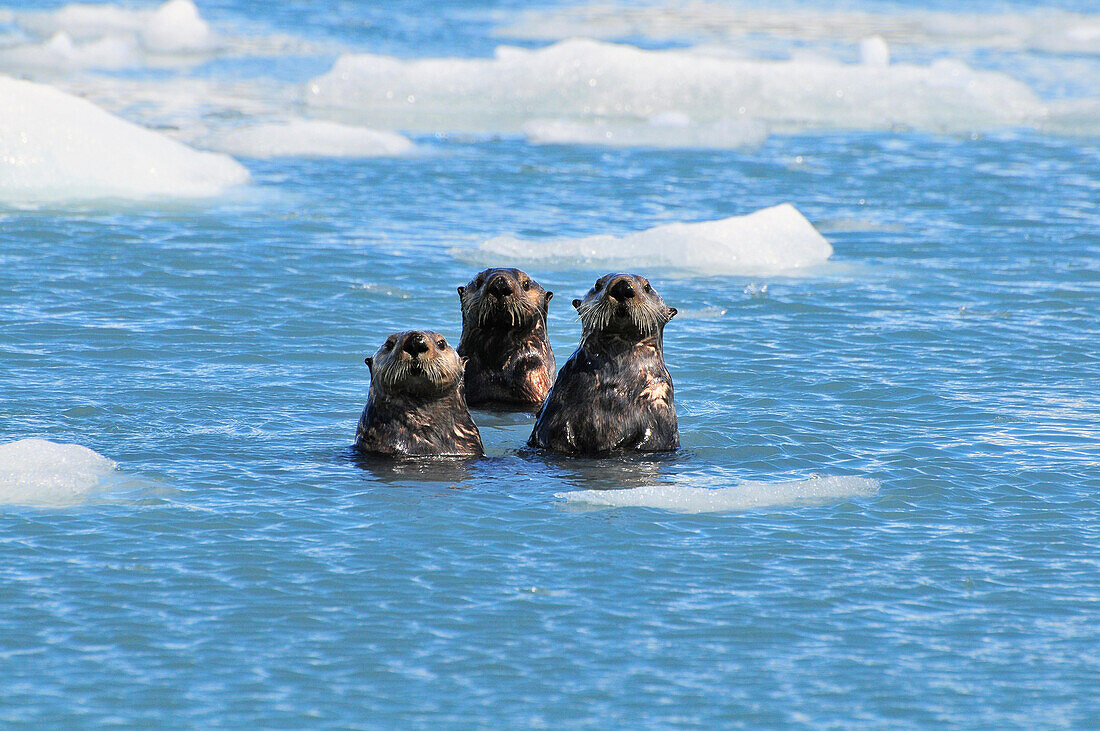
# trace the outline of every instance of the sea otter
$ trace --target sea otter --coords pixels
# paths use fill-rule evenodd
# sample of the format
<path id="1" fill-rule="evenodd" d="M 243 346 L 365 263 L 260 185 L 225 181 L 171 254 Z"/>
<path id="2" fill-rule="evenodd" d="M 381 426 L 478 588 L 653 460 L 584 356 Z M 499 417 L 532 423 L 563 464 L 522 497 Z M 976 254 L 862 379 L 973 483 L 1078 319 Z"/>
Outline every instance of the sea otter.
<path id="1" fill-rule="evenodd" d="M 678 449 L 679 441 L 672 381 L 663 358 L 663 328 L 678 311 L 666 305 L 644 276 L 611 273 L 598 279 L 583 300 L 573 300 L 583 326 L 580 345 L 561 370 L 538 416 L 528 445 L 568 454 L 597 454 L 620 451 L 658 452 Z"/>
<path id="2" fill-rule="evenodd" d="M 483 455 L 483 449 L 479 431 L 468 410 L 463 393 L 463 360 L 439 333 L 428 331 L 407 331 L 390 335 L 373 356 L 364 359 L 371 372 L 371 383 L 367 403 L 358 424 L 355 446 L 360 453 L 393 457 L 431 456 L 470 457 Z"/>
<path id="3" fill-rule="evenodd" d="M 548 305 L 553 295 L 522 271 L 514 268 L 495 268 L 481 271 L 465 287 L 457 287 L 461 302 L 463 327 L 457 353 L 467 359 L 465 370 L 466 399 L 470 405 L 487 405 L 534 410 L 543 403 L 553 381 L 556 367 L 546 328 Z"/>

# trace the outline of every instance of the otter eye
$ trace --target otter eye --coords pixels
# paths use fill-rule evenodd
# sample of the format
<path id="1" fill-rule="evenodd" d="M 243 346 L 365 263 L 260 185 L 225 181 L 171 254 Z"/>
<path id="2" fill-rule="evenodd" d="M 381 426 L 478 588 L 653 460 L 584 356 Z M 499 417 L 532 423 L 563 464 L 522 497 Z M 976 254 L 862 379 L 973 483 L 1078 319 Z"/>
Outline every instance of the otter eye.
<path id="1" fill-rule="evenodd" d="M 383 346 L 383 351 L 389 351 L 393 349 L 394 345 L 394 341 L 388 339 Z"/>
<path id="2" fill-rule="evenodd" d="M 528 280 L 524 280 L 521 285 L 523 290 L 525 291 L 529 291 L 531 287 L 531 282 Z"/>
<path id="3" fill-rule="evenodd" d="M 644 289 L 645 293 L 649 294 L 652 293 L 652 289 L 650 283 L 646 282 Z"/>
<path id="4" fill-rule="evenodd" d="M 602 281 L 597 279 L 594 285 L 594 290 L 598 292 L 599 291 L 601 290 L 602 286 Z"/>
<path id="5" fill-rule="evenodd" d="M 436 343 L 437 347 L 440 349 L 444 349 L 448 346 L 445 339 L 439 339 Z"/>
<path id="6" fill-rule="evenodd" d="M 483 282 L 482 278 L 479 275 L 475 280 L 472 286 L 476 289 L 476 288 L 480 288 Z"/>

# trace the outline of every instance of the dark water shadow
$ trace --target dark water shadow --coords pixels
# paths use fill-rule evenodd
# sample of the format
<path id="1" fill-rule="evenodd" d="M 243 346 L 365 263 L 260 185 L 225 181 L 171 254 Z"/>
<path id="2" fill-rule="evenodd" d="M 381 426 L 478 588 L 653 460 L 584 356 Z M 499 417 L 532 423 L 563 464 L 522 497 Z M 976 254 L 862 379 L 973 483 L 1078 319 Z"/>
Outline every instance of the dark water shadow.
<path id="1" fill-rule="evenodd" d="M 341 459 L 368 473 L 378 481 L 386 484 L 415 483 L 435 483 L 452 484 L 468 482 L 476 472 L 476 465 L 485 459 L 481 457 L 406 457 L 400 458 L 365 455 L 358 452 L 352 447 L 348 447 L 339 454 Z"/>
<path id="2" fill-rule="evenodd" d="M 602 456 L 570 456 L 528 448 L 516 452 L 517 456 L 551 470 L 555 477 L 578 489 L 593 490 L 606 490 L 627 489 L 672 482 L 678 467 L 692 460 L 692 453 L 683 449 L 672 452 L 648 453 L 619 453 Z"/>
<path id="3" fill-rule="evenodd" d="M 541 406 L 532 408 L 489 405 L 480 405 L 469 409 L 476 423 L 480 426 L 488 426 L 526 424 L 533 424 Z"/>

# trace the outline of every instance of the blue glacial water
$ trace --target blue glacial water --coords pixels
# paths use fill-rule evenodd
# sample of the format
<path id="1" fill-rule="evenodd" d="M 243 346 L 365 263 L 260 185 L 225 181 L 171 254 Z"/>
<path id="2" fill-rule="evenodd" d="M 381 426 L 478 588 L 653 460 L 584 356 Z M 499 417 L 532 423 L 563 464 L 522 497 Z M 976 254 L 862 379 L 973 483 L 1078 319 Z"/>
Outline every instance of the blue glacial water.
<path id="1" fill-rule="evenodd" d="M 354 727 L 429 726 L 833 726 L 1096 727 L 1100 711 L 1100 136 L 1025 124 L 795 125 L 734 148 L 538 145 L 492 117 L 471 134 L 404 126 L 417 152 L 395 157 L 240 157 L 253 182 L 203 201 L 54 201 L 0 208 L 0 445 L 29 437 L 89 447 L 118 467 L 73 505 L 0 499 L 0 723 L 12 726 Z M 430 326 L 457 343 L 460 326 L 456 288 L 493 257 L 475 248 L 499 235 L 514 235 L 545 255 L 520 264 L 556 294 L 548 325 L 561 364 L 580 334 L 568 302 L 605 271 L 600 260 L 555 256 L 553 242 L 740 215 L 791 201 L 834 247 L 829 261 L 800 271 L 680 271 L 639 252 L 637 266 L 681 313 L 665 330 L 684 447 L 674 455 L 596 460 L 557 458 L 525 449 L 531 416 L 475 411 L 488 455 L 467 465 L 360 463 L 349 450 L 370 379 L 362 360 L 393 330 Z M 310 48 L 221 55 L 182 65 L 29 74 L 191 142 L 187 127 L 266 115 L 282 92 L 254 92 L 255 107 L 179 111 L 194 79 L 305 84 L 349 50 L 412 58 L 489 56 L 526 5 L 225 2 L 198 6 L 215 31 L 290 36 Z M 1100 51 L 1079 32 L 1071 43 L 925 39 L 889 46 L 895 58 L 945 57 L 1047 79 L 1040 98 L 1088 105 L 1099 96 Z M 766 26 L 776 45 L 843 46 L 847 38 L 814 39 L 811 6 L 783 5 L 790 20 Z M 110 85 L 136 80 L 178 104 L 144 108 Z M 1014 3 L 980 10 L 1026 30 L 1037 7 Z M 866 3 L 851 12 L 922 13 L 924 8 Z M 7 25 L 20 43 L 30 36 L 20 5 Z M 1061 7 L 1099 25 L 1086 3 Z M 709 245 L 686 236 L 685 252 Z"/>

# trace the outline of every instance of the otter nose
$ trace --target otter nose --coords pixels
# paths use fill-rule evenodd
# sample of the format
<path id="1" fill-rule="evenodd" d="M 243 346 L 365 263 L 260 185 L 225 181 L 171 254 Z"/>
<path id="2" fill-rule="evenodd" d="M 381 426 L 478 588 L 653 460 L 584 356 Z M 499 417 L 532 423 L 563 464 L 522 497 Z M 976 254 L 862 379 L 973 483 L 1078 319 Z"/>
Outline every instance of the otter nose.
<path id="1" fill-rule="evenodd" d="M 415 332 L 406 337 L 403 346 L 404 351 L 415 357 L 424 352 L 428 351 L 429 347 L 426 339 L 421 333 Z"/>
<path id="2" fill-rule="evenodd" d="M 498 275 L 491 280 L 488 289 L 489 293 L 499 298 L 507 297 L 513 293 L 513 287 L 506 277 L 502 275 Z"/>
<path id="3" fill-rule="evenodd" d="M 635 297 L 636 293 L 632 283 L 629 279 L 624 278 L 616 281 L 609 290 L 610 295 L 619 300 L 624 301 Z"/>

